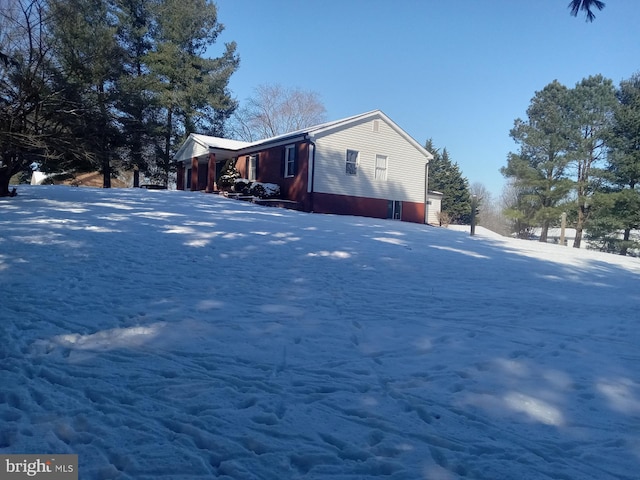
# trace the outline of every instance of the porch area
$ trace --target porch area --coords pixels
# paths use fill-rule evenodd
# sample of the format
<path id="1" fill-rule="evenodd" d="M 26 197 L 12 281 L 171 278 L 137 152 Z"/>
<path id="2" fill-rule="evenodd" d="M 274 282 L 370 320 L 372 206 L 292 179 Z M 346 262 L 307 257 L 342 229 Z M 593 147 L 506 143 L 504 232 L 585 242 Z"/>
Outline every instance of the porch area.
<path id="1" fill-rule="evenodd" d="M 204 191 L 208 193 L 218 192 L 217 180 L 224 165 L 229 158 L 219 158 L 215 153 L 211 152 L 205 156 L 197 157 L 193 157 L 190 162 L 186 161 L 177 162 L 177 177 L 176 182 L 178 190 Z"/>
<path id="2" fill-rule="evenodd" d="M 209 193 L 218 192 L 217 180 L 224 165 L 229 159 L 237 159 L 240 150 L 249 144 L 245 142 L 196 134 L 190 134 L 188 138 L 178 151 L 174 157 L 177 169 L 177 190 L 204 191 Z"/>

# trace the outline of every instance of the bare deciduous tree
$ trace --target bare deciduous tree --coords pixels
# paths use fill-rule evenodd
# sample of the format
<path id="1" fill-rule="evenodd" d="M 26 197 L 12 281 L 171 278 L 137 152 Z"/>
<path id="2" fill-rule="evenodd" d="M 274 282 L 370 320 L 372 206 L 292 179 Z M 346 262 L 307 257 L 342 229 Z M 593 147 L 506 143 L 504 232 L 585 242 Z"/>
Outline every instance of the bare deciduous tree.
<path id="1" fill-rule="evenodd" d="M 507 225 L 507 234 L 514 234 L 517 238 L 530 239 L 533 233 L 535 222 L 534 218 L 538 209 L 536 202 L 533 200 L 529 190 L 511 179 L 506 183 L 501 194 L 499 204 L 500 204 L 501 214 L 505 217 Z"/>
<path id="2" fill-rule="evenodd" d="M 0 196 L 9 195 L 9 183 L 12 176 L 27 169 L 29 164 L 51 154 L 51 143 L 60 142 L 58 125 L 48 112 L 55 111 L 57 92 L 53 85 L 50 50 L 45 38 L 46 4 L 45 0 L 21 0 L 0 6 Z"/>
<path id="3" fill-rule="evenodd" d="M 228 127 L 229 134 L 234 138 L 246 141 L 253 141 L 268 138 L 321 123 L 325 121 L 326 110 L 317 93 L 303 90 L 298 88 L 286 88 L 278 84 L 265 84 L 257 87 L 252 97 L 248 99 L 246 104 L 235 112 Z"/>
<path id="4" fill-rule="evenodd" d="M 503 207 L 500 203 L 500 201 L 495 199 L 485 185 L 479 182 L 474 182 L 470 187 L 471 195 L 476 197 L 479 205 L 478 224 L 492 231 L 506 236 L 510 233 L 507 220 L 503 213 Z"/>

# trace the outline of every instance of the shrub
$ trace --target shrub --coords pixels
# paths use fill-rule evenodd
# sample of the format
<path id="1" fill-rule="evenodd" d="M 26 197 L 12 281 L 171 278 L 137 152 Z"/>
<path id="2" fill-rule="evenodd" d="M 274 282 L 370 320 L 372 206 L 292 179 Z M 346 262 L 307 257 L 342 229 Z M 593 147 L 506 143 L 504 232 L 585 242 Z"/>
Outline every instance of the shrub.
<path id="1" fill-rule="evenodd" d="M 439 225 L 441 226 L 448 227 L 450 223 L 450 217 L 448 213 L 446 212 L 440 212 L 438 213 L 438 217 Z"/>
<path id="2" fill-rule="evenodd" d="M 240 173 L 238 171 L 236 167 L 236 162 L 234 158 L 229 158 L 225 163 L 221 170 L 220 175 L 217 181 L 218 188 L 225 191 L 231 190 L 234 186 L 236 179 L 240 177 Z"/>
<path id="3" fill-rule="evenodd" d="M 251 183 L 249 180 L 241 178 L 235 178 L 234 180 L 233 191 L 244 195 L 249 195 L 249 189 L 251 185 Z"/>
<path id="4" fill-rule="evenodd" d="M 279 198 L 280 194 L 280 189 L 279 185 L 271 183 L 253 182 L 243 178 L 236 178 L 234 181 L 234 185 L 232 190 L 236 193 L 243 195 L 252 196 L 263 199 Z"/>
<path id="5" fill-rule="evenodd" d="M 264 199 L 278 198 L 280 195 L 280 188 L 278 184 L 268 183 L 255 182 L 249 186 L 249 194 L 259 198 Z"/>

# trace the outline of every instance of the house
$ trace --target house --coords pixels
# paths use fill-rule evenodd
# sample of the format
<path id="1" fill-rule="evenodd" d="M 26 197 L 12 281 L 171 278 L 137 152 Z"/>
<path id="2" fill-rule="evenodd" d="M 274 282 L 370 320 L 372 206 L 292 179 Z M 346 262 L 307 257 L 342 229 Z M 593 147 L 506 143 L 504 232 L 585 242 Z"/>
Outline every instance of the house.
<path id="1" fill-rule="evenodd" d="M 230 158 L 236 159 L 236 167 L 244 178 L 255 181 L 280 185 L 282 198 L 295 203 L 301 211 L 353 215 L 426 223 L 438 215 L 428 207 L 440 205 L 428 194 L 428 165 L 432 155 L 381 111 L 376 110 L 255 142 L 244 142 L 195 134 L 191 134 L 175 155 L 177 166 L 177 188 L 213 192 L 217 190 L 216 181 L 225 162 Z"/>

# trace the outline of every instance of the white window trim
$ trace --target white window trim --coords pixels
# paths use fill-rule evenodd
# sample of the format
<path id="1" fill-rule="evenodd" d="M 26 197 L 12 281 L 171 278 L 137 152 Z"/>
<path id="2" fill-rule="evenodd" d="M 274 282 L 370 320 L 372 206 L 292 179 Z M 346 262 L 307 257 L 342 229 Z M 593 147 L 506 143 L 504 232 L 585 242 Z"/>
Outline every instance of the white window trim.
<path id="1" fill-rule="evenodd" d="M 285 146 L 285 157 L 284 162 L 285 160 L 284 171 L 284 176 L 285 178 L 289 178 L 294 177 L 294 174 L 289 172 L 289 166 L 290 162 L 295 165 L 295 149 L 296 145 L 294 143 L 293 145 L 289 145 Z M 290 156 L 290 152 L 293 152 L 293 161 L 291 162 L 289 160 Z"/>
<path id="2" fill-rule="evenodd" d="M 348 148 L 346 152 L 345 175 L 350 176 L 357 176 L 358 169 L 359 163 L 359 151 L 349 149 Z M 347 166 L 350 164 L 354 165 L 354 173 L 349 173 L 347 170 Z M 350 153 L 355 154 L 355 161 L 350 161 Z"/>
<path id="3" fill-rule="evenodd" d="M 248 169 L 247 174 L 248 180 L 252 181 L 256 181 L 257 179 L 257 168 L 258 156 L 259 155 L 255 154 L 249 156 L 248 166 L 247 171 Z"/>
<path id="4" fill-rule="evenodd" d="M 388 177 L 389 160 L 388 157 L 389 156 L 377 154 L 375 159 L 374 170 L 374 179 L 377 181 L 386 181 Z M 378 167 L 378 159 L 384 159 L 384 168 Z"/>

